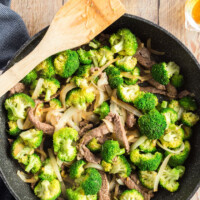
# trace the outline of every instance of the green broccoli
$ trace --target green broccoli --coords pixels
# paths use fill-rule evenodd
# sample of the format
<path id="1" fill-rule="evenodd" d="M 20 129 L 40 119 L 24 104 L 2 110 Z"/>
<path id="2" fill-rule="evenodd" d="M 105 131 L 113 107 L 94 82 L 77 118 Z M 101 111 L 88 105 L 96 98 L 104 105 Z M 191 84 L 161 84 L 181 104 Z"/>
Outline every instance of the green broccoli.
<path id="1" fill-rule="evenodd" d="M 55 179 L 56 179 L 56 175 L 52 166 L 50 162 L 50 160 L 48 157 L 43 163 L 39 174 L 39 178 L 43 180 L 46 180 L 51 181 Z"/>
<path id="2" fill-rule="evenodd" d="M 79 88 L 75 88 L 71 90 L 67 93 L 66 100 L 66 106 L 71 107 L 69 106 L 74 106 L 81 109 L 85 110 L 87 106 L 86 104 L 88 103 L 92 103 L 94 101 L 95 97 L 95 93 L 91 91 L 89 91 L 82 89 Z"/>
<path id="3" fill-rule="evenodd" d="M 36 65 L 36 68 L 35 68 L 37 72 L 39 72 L 41 77 L 46 78 L 51 78 L 55 76 L 55 69 L 53 64 L 52 57 L 50 57 L 40 63 L 37 67 Z"/>
<path id="4" fill-rule="evenodd" d="M 137 67 L 136 67 L 130 72 L 131 74 L 132 75 L 136 77 L 131 79 L 129 78 L 124 78 L 124 83 L 127 85 L 133 85 L 137 83 L 138 79 L 137 77 L 140 76 L 140 69 Z"/>
<path id="5" fill-rule="evenodd" d="M 72 128 L 66 127 L 61 129 L 60 130 L 55 132 L 53 136 L 53 142 L 54 152 L 56 152 L 58 156 L 58 158 L 62 161 L 69 162 L 75 159 L 76 157 L 77 151 L 76 147 L 73 143 L 78 139 L 78 132 Z"/>
<path id="6" fill-rule="evenodd" d="M 120 149 L 120 147 L 118 141 L 111 140 L 107 140 L 102 146 L 102 151 L 101 153 L 102 159 L 109 163 L 112 163 L 114 158 L 119 155 L 121 155 L 125 153 L 125 149 L 123 148 L 124 149 Z"/>
<path id="7" fill-rule="evenodd" d="M 125 102 L 129 103 L 134 101 L 138 96 L 140 94 L 140 90 L 138 85 L 131 85 L 127 86 L 119 85 L 117 88 L 117 94 L 119 98 Z"/>
<path id="8" fill-rule="evenodd" d="M 110 75 L 108 78 L 108 81 L 111 88 L 114 89 L 123 84 L 123 78 L 122 77 L 117 75 L 115 76 Z"/>
<path id="9" fill-rule="evenodd" d="M 184 125 L 182 127 L 184 131 L 184 140 L 187 140 L 191 138 L 192 134 L 192 128 Z"/>
<path id="10" fill-rule="evenodd" d="M 97 139 L 95 138 L 93 138 L 88 144 L 87 146 L 90 151 L 95 152 L 99 152 L 101 149 L 101 144 L 99 144 Z"/>
<path id="11" fill-rule="evenodd" d="M 108 77 L 109 76 L 119 76 L 120 74 L 120 70 L 113 65 L 111 65 L 105 69 L 105 71 Z"/>
<path id="12" fill-rule="evenodd" d="M 134 149 L 130 154 L 130 159 L 133 163 L 135 165 L 141 170 L 144 171 L 152 171 L 156 170 L 159 166 L 161 162 L 163 157 L 161 153 L 160 152 L 150 153 L 143 153 L 138 149 Z"/>
<path id="13" fill-rule="evenodd" d="M 155 108 L 158 103 L 158 99 L 157 96 L 151 93 L 147 93 L 141 92 L 133 102 L 135 107 L 140 110 L 142 110 L 144 112 L 149 111 Z"/>
<path id="14" fill-rule="evenodd" d="M 8 131 L 9 135 L 13 136 L 17 136 L 21 131 L 18 127 L 17 122 L 15 121 L 9 121 L 8 124 L 9 130 Z"/>
<path id="15" fill-rule="evenodd" d="M 143 115 L 139 117 L 138 122 L 139 128 L 141 133 L 145 135 L 150 139 L 158 139 L 163 135 L 165 130 L 167 126 L 166 121 L 164 116 L 159 113 L 156 109 L 154 109 L 152 110 L 146 114 Z"/>
<path id="16" fill-rule="evenodd" d="M 84 50 L 81 48 L 77 50 L 77 52 L 79 56 L 80 63 L 87 65 L 92 63 L 91 52 L 89 51 Z"/>
<path id="17" fill-rule="evenodd" d="M 118 70 L 129 72 L 133 71 L 137 63 L 137 59 L 131 56 L 120 56 L 116 57 L 119 59 L 115 62 L 116 67 L 120 69 Z"/>
<path id="18" fill-rule="evenodd" d="M 101 47 L 98 52 L 97 56 L 97 60 L 100 67 L 106 64 L 107 61 L 113 60 L 114 56 L 113 58 L 113 53 L 108 46 L 103 46 L 105 47 Z"/>
<path id="19" fill-rule="evenodd" d="M 151 190 L 153 190 L 154 186 L 155 178 L 156 180 L 157 172 L 155 171 L 139 171 L 139 179 L 142 184 L 142 185 Z"/>
<path id="20" fill-rule="evenodd" d="M 178 116 L 178 120 L 180 120 L 183 113 L 184 109 L 180 106 L 179 101 L 175 100 L 171 100 L 169 104 L 168 105 L 169 108 L 171 108 L 177 112 Z"/>
<path id="21" fill-rule="evenodd" d="M 93 111 L 94 113 L 99 115 L 100 117 L 100 119 L 104 119 L 108 114 L 110 112 L 110 108 L 107 102 L 103 102 L 100 106 Z"/>
<path id="22" fill-rule="evenodd" d="M 169 62 L 167 65 L 165 62 L 161 62 L 163 63 L 155 64 L 153 65 L 151 71 L 152 76 L 154 80 L 155 80 L 161 84 L 163 85 L 167 85 L 169 82 L 171 77 L 175 74 L 179 74 L 180 68 L 180 67 L 173 62 Z"/>
<path id="23" fill-rule="evenodd" d="M 144 152 L 145 153 L 149 153 L 157 151 L 156 150 L 156 140 L 154 140 L 146 139 L 139 147 L 140 151 Z"/>
<path id="24" fill-rule="evenodd" d="M 77 70 L 75 74 L 76 76 L 81 77 L 85 77 L 86 78 L 90 76 L 90 72 L 92 65 L 88 65 L 90 64 L 86 65 L 81 65 Z"/>
<path id="25" fill-rule="evenodd" d="M 112 163 L 112 169 L 108 172 L 112 174 L 117 174 L 121 177 L 125 178 L 130 176 L 131 172 L 131 167 L 129 163 L 125 157 L 126 156 L 121 155 L 119 156 L 117 156 Z"/>
<path id="26" fill-rule="evenodd" d="M 75 162 L 70 166 L 70 174 L 69 174 L 72 179 L 78 178 L 81 177 L 81 176 L 84 172 L 84 165 L 87 163 L 83 160 L 79 160 Z"/>
<path id="27" fill-rule="evenodd" d="M 74 76 L 71 80 L 72 84 L 73 83 L 78 87 L 82 89 L 87 89 L 89 87 L 88 80 L 86 78 L 77 76 Z"/>
<path id="28" fill-rule="evenodd" d="M 195 101 L 192 97 L 188 96 L 181 98 L 179 102 L 182 107 L 187 111 L 195 111 L 197 109 L 197 105 Z"/>
<path id="29" fill-rule="evenodd" d="M 25 171 L 29 173 L 30 172 L 34 174 L 38 172 L 40 169 L 42 165 L 40 158 L 37 154 L 31 154 L 33 155 L 29 155 L 28 159 L 28 163 L 25 168 Z"/>
<path id="30" fill-rule="evenodd" d="M 164 135 L 161 136 L 160 140 L 163 146 L 169 148 L 176 148 L 180 147 L 183 141 L 184 135 L 184 131 L 181 127 L 174 124 L 170 124 L 168 128 L 165 131 Z"/>
<path id="31" fill-rule="evenodd" d="M 8 112 L 8 119 L 11 121 L 16 121 L 18 119 L 25 119 L 27 114 L 27 108 L 32 107 L 32 108 L 35 107 L 35 103 L 32 98 L 27 95 L 23 93 L 18 93 L 6 99 L 5 103 L 5 107 Z"/>
<path id="32" fill-rule="evenodd" d="M 172 154 L 168 163 L 171 167 L 175 167 L 179 165 L 183 165 L 185 161 L 188 157 L 190 152 L 191 146 L 190 148 L 190 143 L 187 141 L 185 141 L 185 143 L 184 150 L 177 154 Z M 165 154 L 166 156 L 172 153 L 169 153 L 171 152 L 166 151 Z"/>
<path id="33" fill-rule="evenodd" d="M 112 164 L 107 162 L 103 160 L 102 160 L 101 164 L 104 169 L 105 172 L 109 172 L 112 168 Z"/>
<path id="34" fill-rule="evenodd" d="M 133 190 L 125 190 L 120 196 L 119 200 L 144 200 L 144 198 L 140 192 L 135 189 L 131 189 Z"/>
<path id="35" fill-rule="evenodd" d="M 94 39 L 91 41 L 90 40 L 89 46 L 95 49 L 98 49 L 101 45 L 102 44 L 98 41 Z"/>
<path id="36" fill-rule="evenodd" d="M 171 108 L 165 108 L 160 111 L 160 112 L 165 118 L 167 125 L 168 127 L 170 124 L 174 124 L 178 119 L 178 115 L 176 111 Z"/>
<path id="37" fill-rule="evenodd" d="M 178 74 L 174 74 L 171 79 L 171 83 L 174 87 L 178 88 L 182 87 L 182 86 L 184 82 L 184 80 L 183 75 Z"/>
<path id="38" fill-rule="evenodd" d="M 160 185 L 165 189 L 171 192 L 173 192 L 177 191 L 179 187 L 179 183 L 177 182 L 179 178 L 183 175 L 184 171 L 184 167 L 179 168 L 179 167 L 174 168 L 172 169 L 168 166 L 166 166 L 165 170 L 163 172 L 161 177 L 160 178 Z"/>
<path id="39" fill-rule="evenodd" d="M 28 85 L 32 83 L 33 81 L 37 79 L 37 73 L 35 69 L 33 70 L 26 75 L 26 76 L 20 81 L 26 85 Z"/>
<path id="40" fill-rule="evenodd" d="M 184 112 L 182 115 L 182 116 L 181 120 L 184 125 L 191 127 L 195 125 L 199 120 L 199 116 L 198 115 L 191 112 Z"/>
<path id="41" fill-rule="evenodd" d="M 56 74 L 57 74 L 63 78 L 67 78 L 73 75 L 78 68 L 79 66 L 79 58 L 77 53 L 75 52 L 77 51 L 67 50 L 58 54 L 54 61 L 54 63 Z"/>
<path id="42" fill-rule="evenodd" d="M 34 149 L 30 147 L 24 145 L 23 141 L 19 136 L 13 143 L 12 145 L 11 152 L 13 158 L 17 160 L 18 160 L 19 163 L 22 163 L 26 165 L 28 164 L 28 156 L 34 153 Z"/>
<path id="43" fill-rule="evenodd" d="M 62 106 L 61 101 L 55 98 L 53 100 L 52 98 L 49 102 L 50 107 L 54 109 L 58 109 L 63 107 Z"/>
<path id="44" fill-rule="evenodd" d="M 46 180 L 42 180 L 38 183 L 34 189 L 34 192 L 36 196 L 42 200 L 55 200 L 60 196 L 61 192 L 61 187 L 60 182 L 56 179 L 55 179 L 51 181 Z"/>
<path id="45" fill-rule="evenodd" d="M 110 38 L 109 39 L 110 44 L 112 48 L 110 49 L 115 53 L 119 53 L 121 55 L 133 56 L 135 54 L 138 47 L 137 41 L 135 36 L 129 29 L 125 29 L 119 29 L 117 33 L 116 34 L 112 34 Z"/>
<path id="46" fill-rule="evenodd" d="M 42 141 L 43 135 L 43 131 L 41 131 L 34 129 L 30 129 L 26 131 L 25 131 L 20 134 L 20 136 L 24 142 L 25 144 L 26 145 L 30 147 L 35 148 L 39 147 Z"/>

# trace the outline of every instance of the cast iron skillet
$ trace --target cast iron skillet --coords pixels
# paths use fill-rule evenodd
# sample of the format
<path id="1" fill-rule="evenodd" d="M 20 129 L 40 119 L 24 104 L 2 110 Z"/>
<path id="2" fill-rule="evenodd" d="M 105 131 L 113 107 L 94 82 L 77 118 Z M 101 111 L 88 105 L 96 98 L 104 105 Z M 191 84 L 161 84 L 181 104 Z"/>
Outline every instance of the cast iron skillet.
<path id="1" fill-rule="evenodd" d="M 191 53 L 178 39 L 162 28 L 148 21 L 131 15 L 126 14 L 118 20 L 105 31 L 107 33 L 112 33 L 123 27 L 129 28 L 132 32 L 144 42 L 146 42 L 148 38 L 152 38 L 152 47 L 154 49 L 166 52 L 165 56 L 159 56 L 158 61 L 174 61 L 181 67 L 181 71 L 185 78 L 185 88 L 195 93 L 196 99 L 200 106 L 200 66 L 197 61 Z M 37 199 L 30 188 L 30 185 L 23 183 L 17 175 L 16 172 L 21 169 L 17 162 L 12 159 L 10 155 L 10 145 L 8 144 L 6 130 L 6 113 L 3 104 L 7 95 L 4 95 L 0 100 L 0 150 L 0 169 L 3 179 L 10 191 L 16 199 L 25 200 L 32 199 Z M 156 200 L 160 199 L 165 200 L 186 200 L 191 198 L 200 185 L 200 150 L 199 146 L 200 138 L 200 126 L 198 123 L 195 127 L 191 142 L 192 149 L 189 157 L 186 163 L 186 172 L 183 178 L 182 178 L 179 190 L 173 194 L 160 189 L 153 199 Z M 21 59 L 25 56 L 37 45 L 44 35 L 47 29 L 47 27 L 31 39 L 22 47 L 8 64 L 9 69 L 13 64 Z"/>

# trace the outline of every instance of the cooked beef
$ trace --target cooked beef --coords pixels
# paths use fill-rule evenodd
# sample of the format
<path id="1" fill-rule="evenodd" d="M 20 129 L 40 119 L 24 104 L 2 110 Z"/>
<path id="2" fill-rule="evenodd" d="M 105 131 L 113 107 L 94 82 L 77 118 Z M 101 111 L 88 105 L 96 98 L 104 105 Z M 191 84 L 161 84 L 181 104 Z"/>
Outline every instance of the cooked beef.
<path id="1" fill-rule="evenodd" d="M 82 137 L 86 132 L 92 128 L 93 128 L 93 124 L 86 124 L 85 126 L 81 128 L 79 132 L 79 136 Z"/>
<path id="2" fill-rule="evenodd" d="M 140 90 L 145 92 L 149 92 L 157 94 L 166 95 L 166 92 L 162 90 L 160 90 L 150 86 L 146 87 L 140 87 Z"/>
<path id="3" fill-rule="evenodd" d="M 171 98 L 176 98 L 177 94 L 177 90 L 176 89 L 173 85 L 169 83 L 166 87 L 167 91 L 167 96 Z"/>
<path id="4" fill-rule="evenodd" d="M 159 83 L 153 79 L 151 79 L 147 81 L 149 84 L 153 86 L 157 89 L 162 90 L 166 90 L 166 87 L 163 85 Z"/>
<path id="5" fill-rule="evenodd" d="M 101 175 L 102 179 L 102 185 L 100 190 L 98 194 L 99 198 L 99 200 L 110 200 L 111 198 L 110 199 L 109 187 L 109 183 L 106 173 L 105 173 L 101 171 L 99 171 Z"/>
<path id="6" fill-rule="evenodd" d="M 177 97 L 181 99 L 182 98 L 186 96 L 192 96 L 191 92 L 188 91 L 188 90 L 184 90 L 180 92 L 177 96 Z"/>
<path id="7" fill-rule="evenodd" d="M 117 114 L 115 114 L 113 119 L 114 129 L 115 136 L 121 146 L 125 147 L 126 151 L 129 152 L 130 148 L 126 134 L 126 132 L 124 128 L 124 126 L 121 121 L 120 118 L 121 117 Z"/>
<path id="8" fill-rule="evenodd" d="M 10 89 L 9 97 L 10 96 L 11 96 L 16 93 L 20 93 L 25 91 L 25 85 L 22 83 L 17 83 L 14 87 Z"/>
<path id="9" fill-rule="evenodd" d="M 132 128 L 136 123 L 136 119 L 133 113 L 127 112 L 126 123 L 126 124 L 128 128 Z"/>
<path id="10" fill-rule="evenodd" d="M 93 75 L 94 72 L 99 70 L 101 68 L 97 67 L 91 67 L 90 71 Z"/>

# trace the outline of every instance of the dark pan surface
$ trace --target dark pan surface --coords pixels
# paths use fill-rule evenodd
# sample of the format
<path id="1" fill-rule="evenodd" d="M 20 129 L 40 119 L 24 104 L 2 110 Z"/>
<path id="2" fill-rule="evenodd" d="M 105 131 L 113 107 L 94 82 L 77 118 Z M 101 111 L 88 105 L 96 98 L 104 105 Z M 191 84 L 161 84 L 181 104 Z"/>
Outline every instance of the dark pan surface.
<path id="1" fill-rule="evenodd" d="M 128 28 L 145 43 L 149 37 L 152 39 L 152 48 L 158 50 L 166 52 L 166 54 L 155 59 L 166 61 L 175 61 L 181 68 L 181 72 L 185 77 L 185 88 L 189 90 L 195 94 L 197 102 L 200 106 L 200 66 L 189 50 L 178 40 L 172 35 L 165 30 L 149 21 L 130 15 L 126 14 L 108 28 L 105 32 L 108 33 L 114 32 L 118 29 L 124 27 Z M 16 172 L 22 168 L 10 157 L 10 147 L 7 140 L 6 127 L 6 120 L 5 109 L 2 107 L 6 97 L 5 94 L 0 100 L 0 156 L 0 168 L 2 175 L 2 177 L 13 195 L 17 199 L 24 200 L 37 199 L 34 195 L 28 184 L 22 182 L 17 175 Z M 192 149 L 190 156 L 186 163 L 186 172 L 181 181 L 180 188 L 176 193 L 172 194 L 161 189 L 155 196 L 153 199 L 156 200 L 160 199 L 165 200 L 189 200 L 194 194 L 200 185 L 200 150 L 199 146 L 200 140 L 200 125 L 198 124 L 195 128 L 191 141 Z M 9 63 L 8 68 L 28 54 L 40 41 L 47 29 L 44 29 L 27 42 L 17 53 Z"/>

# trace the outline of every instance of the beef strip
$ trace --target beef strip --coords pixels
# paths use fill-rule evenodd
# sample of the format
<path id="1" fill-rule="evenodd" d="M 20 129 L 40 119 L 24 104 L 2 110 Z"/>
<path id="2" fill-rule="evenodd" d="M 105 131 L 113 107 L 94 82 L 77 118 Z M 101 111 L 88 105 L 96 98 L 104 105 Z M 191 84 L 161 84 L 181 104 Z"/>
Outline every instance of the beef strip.
<path id="1" fill-rule="evenodd" d="M 132 128 L 136 123 L 136 119 L 133 113 L 127 112 L 126 123 L 126 124 L 128 128 Z"/>
<path id="2" fill-rule="evenodd" d="M 92 128 L 93 128 L 93 124 L 86 124 L 85 126 L 81 128 L 79 132 L 79 136 L 82 137 L 86 132 Z"/>
<path id="3" fill-rule="evenodd" d="M 22 83 L 17 83 L 14 87 L 10 89 L 9 97 L 10 96 L 11 96 L 16 93 L 21 93 L 25 91 L 25 85 Z"/>
<path id="4" fill-rule="evenodd" d="M 177 97 L 181 99 L 182 98 L 188 96 L 192 96 L 192 93 L 186 90 L 184 90 L 180 92 L 177 96 Z"/>
<path id="5" fill-rule="evenodd" d="M 102 180 L 102 185 L 100 190 L 98 194 L 99 198 L 99 200 L 108 200 L 112 199 L 110 197 L 109 187 L 109 183 L 106 173 L 105 173 L 101 171 L 98 172 L 101 174 Z"/>
<path id="6" fill-rule="evenodd" d="M 149 84 L 153 86 L 157 89 L 162 90 L 166 90 L 166 87 L 163 85 L 159 83 L 153 79 L 151 79 L 147 81 Z"/>
<path id="7" fill-rule="evenodd" d="M 114 127 L 114 131 L 116 138 L 121 146 L 125 147 L 126 151 L 129 152 L 130 148 L 126 134 L 126 132 L 124 128 L 124 126 L 121 121 L 120 118 L 121 117 L 117 114 L 115 114 L 113 120 Z"/>
<path id="8" fill-rule="evenodd" d="M 169 83 L 170 84 L 166 85 L 167 92 L 167 96 L 171 98 L 176 98 L 177 94 L 177 90 L 176 89 L 173 85 Z"/>
<path id="9" fill-rule="evenodd" d="M 149 86 L 147 87 L 140 87 L 140 91 L 149 92 L 157 94 L 166 95 L 168 94 L 165 92 L 165 91 L 154 88 L 154 87 Z"/>

